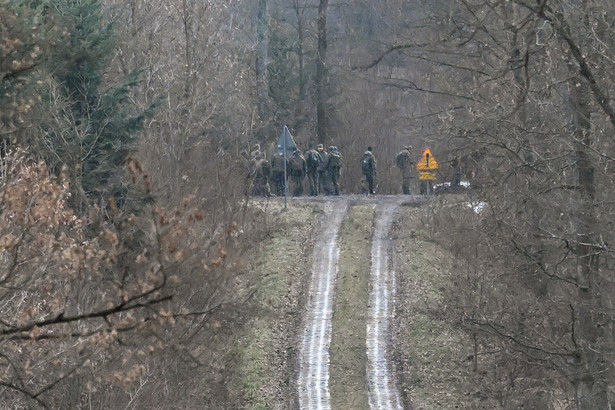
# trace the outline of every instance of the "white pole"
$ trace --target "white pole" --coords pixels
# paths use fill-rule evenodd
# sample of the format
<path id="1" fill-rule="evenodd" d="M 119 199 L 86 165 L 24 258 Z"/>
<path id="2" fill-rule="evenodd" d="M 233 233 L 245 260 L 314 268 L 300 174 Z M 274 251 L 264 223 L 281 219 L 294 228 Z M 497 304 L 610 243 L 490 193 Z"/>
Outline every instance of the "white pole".
<path id="1" fill-rule="evenodd" d="M 285 124 L 283 131 L 283 146 L 284 174 L 284 208 L 287 208 L 287 193 L 288 189 L 287 184 L 287 155 L 286 140 L 287 140 L 286 136 L 286 132 L 287 128 Z"/>

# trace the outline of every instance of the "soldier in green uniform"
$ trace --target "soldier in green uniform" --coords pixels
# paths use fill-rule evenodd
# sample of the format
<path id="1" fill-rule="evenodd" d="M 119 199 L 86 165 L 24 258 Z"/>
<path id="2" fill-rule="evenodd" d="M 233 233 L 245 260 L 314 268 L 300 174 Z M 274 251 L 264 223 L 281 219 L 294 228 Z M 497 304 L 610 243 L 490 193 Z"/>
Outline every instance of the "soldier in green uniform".
<path id="1" fill-rule="evenodd" d="M 402 190 L 404 195 L 410 195 L 411 193 L 410 187 L 412 175 L 412 167 L 413 163 L 411 151 L 412 147 L 407 145 L 403 150 L 398 153 L 396 157 L 396 166 L 400 169 L 402 176 Z"/>
<path id="2" fill-rule="evenodd" d="M 253 195 L 258 196 L 263 196 L 270 197 L 271 195 L 269 183 L 269 179 L 271 176 L 271 165 L 266 158 L 264 153 L 260 152 L 255 155 L 255 157 L 252 161 L 252 165 L 254 177 L 253 184 Z"/>
<path id="3" fill-rule="evenodd" d="M 329 191 L 329 180 L 327 171 L 328 157 L 328 153 L 324 150 L 324 146 L 322 144 L 318 144 L 317 149 L 318 153 L 320 154 L 321 162 L 318 168 L 319 180 L 319 194 L 327 194 Z"/>
<path id="4" fill-rule="evenodd" d="M 311 196 L 317 196 L 319 191 L 319 175 L 318 168 L 321 162 L 321 157 L 319 152 L 315 149 L 313 144 L 310 144 L 308 151 L 306 151 L 305 157 L 307 169 L 307 175 L 309 183 Z"/>
<path id="5" fill-rule="evenodd" d="M 289 160 L 290 174 L 291 179 L 293 183 L 293 196 L 303 196 L 303 187 L 304 183 L 307 173 L 307 169 L 306 162 L 300 150 L 296 149 Z"/>
<path id="6" fill-rule="evenodd" d="M 341 154 L 335 146 L 331 146 L 328 150 L 329 154 L 328 158 L 327 169 L 328 176 L 331 183 L 331 190 L 328 194 L 335 195 L 340 195 L 339 183 L 339 179 L 341 174 L 342 160 Z"/>
<path id="7" fill-rule="evenodd" d="M 372 152 L 372 148 L 373 147 L 369 146 L 363 155 L 361 162 L 361 171 L 364 177 L 367 186 L 362 189 L 364 194 L 375 195 L 376 164 L 376 159 Z"/>
<path id="8" fill-rule="evenodd" d="M 284 155 L 280 153 L 276 153 L 272 160 L 272 173 L 271 180 L 273 184 L 274 194 L 277 196 L 284 196 L 285 192 L 285 178 Z"/>

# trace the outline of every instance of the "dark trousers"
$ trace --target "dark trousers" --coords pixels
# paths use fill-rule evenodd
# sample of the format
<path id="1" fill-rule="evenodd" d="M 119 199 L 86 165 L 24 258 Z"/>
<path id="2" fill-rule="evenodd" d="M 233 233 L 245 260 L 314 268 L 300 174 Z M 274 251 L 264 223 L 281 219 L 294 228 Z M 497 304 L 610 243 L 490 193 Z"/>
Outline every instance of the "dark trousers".
<path id="1" fill-rule="evenodd" d="M 327 172 L 328 171 L 324 170 L 322 171 L 318 171 L 318 178 L 319 194 L 329 194 L 328 177 Z"/>
<path id="2" fill-rule="evenodd" d="M 411 179 L 412 178 L 403 178 L 402 181 L 402 190 L 404 195 L 410 195 L 411 193 L 410 187 Z"/>
<path id="3" fill-rule="evenodd" d="M 273 183 L 274 192 L 276 196 L 283 196 L 285 192 L 284 172 L 274 171 L 272 174 L 271 182 Z"/>
<path id="4" fill-rule="evenodd" d="M 319 175 L 318 170 L 315 168 L 311 170 L 308 170 L 307 176 L 309 181 L 310 193 L 311 196 L 317 196 L 319 192 Z"/>
<path id="5" fill-rule="evenodd" d="M 375 181 L 373 180 L 375 179 L 373 174 L 364 174 L 368 187 L 368 194 L 375 195 L 374 184 Z"/>
<path id="6" fill-rule="evenodd" d="M 293 175 L 295 176 L 291 176 L 291 178 L 293 182 L 293 191 L 292 195 L 295 197 L 304 195 L 303 194 L 303 185 L 305 177 L 305 175 Z"/>
<path id="7" fill-rule="evenodd" d="M 332 190 L 331 194 L 335 195 L 339 195 L 340 194 L 339 189 L 339 176 L 340 172 L 339 168 L 335 168 L 330 170 L 329 177 L 331 181 L 333 190 Z"/>

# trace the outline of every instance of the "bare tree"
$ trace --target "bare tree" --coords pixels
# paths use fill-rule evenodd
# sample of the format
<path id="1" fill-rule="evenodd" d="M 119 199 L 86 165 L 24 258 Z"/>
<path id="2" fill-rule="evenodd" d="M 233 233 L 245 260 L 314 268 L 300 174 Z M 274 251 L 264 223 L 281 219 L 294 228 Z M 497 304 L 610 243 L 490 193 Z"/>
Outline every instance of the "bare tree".
<path id="1" fill-rule="evenodd" d="M 415 8 L 400 1 L 374 7 L 372 17 L 381 13 L 395 29 L 391 32 L 373 32 L 371 38 L 380 40 L 380 49 L 354 63 L 345 84 L 354 84 L 358 95 L 370 88 L 365 108 L 355 103 L 348 105 L 361 114 L 349 115 L 348 128 L 362 124 L 353 134 L 354 140 L 369 141 L 364 132 L 386 129 L 387 142 L 401 141 L 405 137 L 416 143 L 435 145 L 437 152 L 458 153 L 481 198 L 490 204 L 484 214 L 445 226 L 459 226 L 446 234 L 459 252 L 459 259 L 467 260 L 466 297 L 463 301 L 452 295 L 458 309 L 459 324 L 467 328 L 478 347 L 497 343 L 502 349 L 500 355 L 518 366 L 510 383 L 524 376 L 554 387 L 552 401 L 559 394 L 575 400 L 577 408 L 607 408 L 612 371 L 609 360 L 614 346 L 607 340 L 613 326 L 609 314 L 611 281 L 607 273 L 611 262 L 609 218 L 611 212 L 613 107 L 607 97 L 612 92 L 613 42 L 608 35 L 609 19 L 615 10 L 603 1 L 538 1 L 488 2 L 480 1 L 434 2 Z M 510 386 L 500 386 L 500 397 L 533 400 L 522 388 L 507 390 Z M 474 223 L 483 234 L 470 243 L 465 236 Z M 548 381 L 563 375 L 567 385 Z M 358 87 L 361 81 L 370 80 L 370 86 Z M 404 100 L 404 93 L 414 97 Z"/>
<path id="2" fill-rule="evenodd" d="M 318 47 L 316 63 L 316 86 L 317 128 L 318 141 L 323 144 L 327 142 L 327 68 L 326 64 L 327 50 L 327 16 L 328 0 L 320 0 L 318 7 Z"/>
<path id="3" fill-rule="evenodd" d="M 595 73 L 611 71 L 612 42 L 600 35 L 604 16 L 596 13 L 599 2 L 586 2 L 578 6 L 565 1 L 532 3 L 520 1 L 495 6 L 479 1 L 462 3 L 453 11 L 457 44 L 479 53 L 483 63 L 473 65 L 474 71 L 486 73 L 475 77 L 470 91 L 474 102 L 465 123 L 456 118 L 451 131 L 469 144 L 468 149 L 486 149 L 479 170 L 483 184 L 482 196 L 489 204 L 489 212 L 484 216 L 480 226 L 491 244 L 479 239 L 478 256 L 473 263 L 476 274 L 467 278 L 479 284 L 468 293 L 471 303 L 461 310 L 460 321 L 479 334 L 499 339 L 514 357 L 519 353 L 531 360 L 524 373 L 543 380 L 563 374 L 569 386 L 560 386 L 563 395 L 573 397 L 577 408 L 608 408 L 608 390 L 613 370 L 608 361 L 614 347 L 608 338 L 612 324 L 607 312 L 611 303 L 608 290 L 613 285 L 607 274 L 610 259 L 608 221 L 611 178 L 608 171 L 612 166 L 612 141 L 604 135 L 607 128 L 612 128 L 612 109 L 604 95 L 614 86 L 607 76 Z M 503 264 L 489 262 L 495 253 L 501 256 Z M 509 255 L 505 255 L 492 245 L 495 241 Z M 471 248 L 465 248 L 460 256 L 471 254 Z"/>
<path id="4" fill-rule="evenodd" d="M 267 0 L 259 0 L 258 8 L 257 27 L 257 49 L 258 47 L 256 66 L 256 72 L 257 90 L 258 94 L 257 101 L 259 113 L 261 121 L 265 122 L 268 114 L 266 110 L 266 106 L 268 98 L 268 78 L 267 65 L 269 42 L 269 33 L 268 18 L 269 16 Z"/>

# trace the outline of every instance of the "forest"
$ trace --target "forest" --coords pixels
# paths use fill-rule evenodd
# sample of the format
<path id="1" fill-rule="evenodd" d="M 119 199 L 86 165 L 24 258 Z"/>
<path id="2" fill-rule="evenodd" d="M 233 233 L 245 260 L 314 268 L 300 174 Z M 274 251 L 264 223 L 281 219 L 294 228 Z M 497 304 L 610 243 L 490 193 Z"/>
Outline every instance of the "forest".
<path id="1" fill-rule="evenodd" d="M 248 193 L 250 182 L 239 153 L 258 144 L 271 155 L 281 129 L 287 125 L 301 150 L 311 143 L 337 146 L 345 159 L 340 181 L 342 195 L 360 193 L 360 156 L 371 145 L 378 160 L 379 194 L 399 194 L 395 155 L 403 146 L 430 147 L 440 162 L 440 180 L 451 180 L 450 162 L 457 158 L 474 197 L 488 205 L 480 216 L 454 213 L 444 206 L 435 213 L 433 240 L 454 255 L 457 281 L 442 287 L 447 322 L 472 340 L 474 371 L 480 372 L 479 355 L 487 356 L 508 376 L 504 386 L 483 388 L 485 396 L 524 395 L 519 386 L 528 383 L 555 394 L 544 400 L 549 408 L 608 409 L 613 403 L 615 346 L 613 266 L 615 187 L 615 76 L 615 3 L 604 0 L 199 0 L 0 0 L 0 408 L 168 408 L 179 397 L 204 396 L 219 389 L 229 377 L 208 346 L 231 344 L 218 329 L 223 321 L 246 325 L 254 292 L 245 282 L 246 259 L 256 243 L 270 236 L 275 224 Z M 140 388 L 175 393 L 142 402 Z M 242 390 L 231 386 L 222 398 L 241 403 Z M 187 383 L 195 375 L 185 368 L 210 374 L 200 385 Z M 183 407 L 217 408 L 197 400 Z M 144 374 L 156 383 L 144 384 Z"/>

